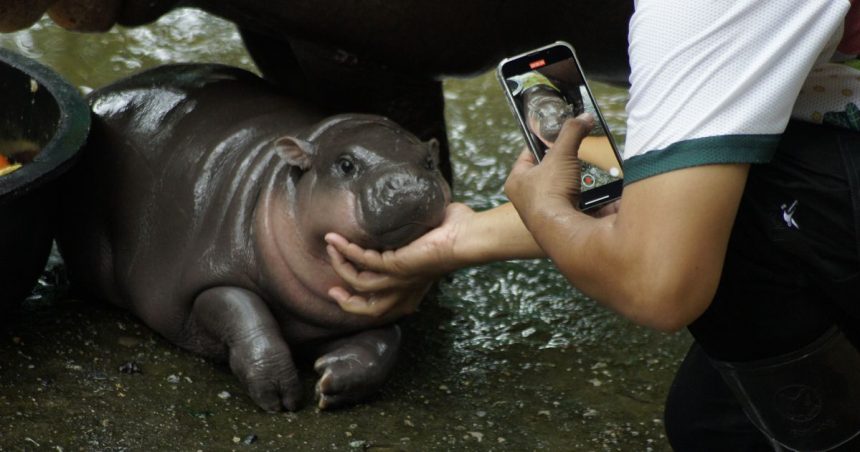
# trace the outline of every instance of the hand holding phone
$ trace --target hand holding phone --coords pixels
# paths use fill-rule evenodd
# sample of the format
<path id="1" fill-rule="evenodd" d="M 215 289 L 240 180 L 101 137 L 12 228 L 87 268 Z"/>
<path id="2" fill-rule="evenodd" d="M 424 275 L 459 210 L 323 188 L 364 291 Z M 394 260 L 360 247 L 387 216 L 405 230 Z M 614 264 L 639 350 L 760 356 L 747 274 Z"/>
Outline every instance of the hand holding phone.
<path id="1" fill-rule="evenodd" d="M 580 209 L 587 210 L 610 202 L 620 197 L 623 187 L 621 158 L 614 141 L 592 95 L 572 47 L 565 42 L 558 42 L 504 60 L 499 64 L 497 74 L 509 104 L 513 111 L 523 132 L 527 143 L 538 161 L 542 160 L 547 150 L 554 143 L 565 120 L 587 111 L 595 117 L 595 126 L 589 136 L 584 139 L 579 149 L 579 158 L 582 162 Z"/>

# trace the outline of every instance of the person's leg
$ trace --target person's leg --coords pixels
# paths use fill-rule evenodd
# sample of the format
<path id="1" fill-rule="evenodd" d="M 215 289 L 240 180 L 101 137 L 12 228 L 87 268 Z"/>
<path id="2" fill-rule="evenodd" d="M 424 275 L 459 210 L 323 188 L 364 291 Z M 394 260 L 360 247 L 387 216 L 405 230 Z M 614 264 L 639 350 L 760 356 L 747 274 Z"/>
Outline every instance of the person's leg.
<path id="1" fill-rule="evenodd" d="M 699 345 L 694 343 L 681 365 L 670 388 L 664 415 L 667 437 L 672 448 L 675 452 L 773 451 L 775 446 L 753 425 L 732 393 Z"/>

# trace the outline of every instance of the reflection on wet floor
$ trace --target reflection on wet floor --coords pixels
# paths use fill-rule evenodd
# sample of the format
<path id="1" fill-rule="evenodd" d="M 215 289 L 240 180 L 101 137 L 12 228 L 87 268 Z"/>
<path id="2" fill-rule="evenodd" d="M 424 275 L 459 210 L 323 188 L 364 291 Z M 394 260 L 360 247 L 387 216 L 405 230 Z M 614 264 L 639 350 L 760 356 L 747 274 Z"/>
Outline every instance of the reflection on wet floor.
<path id="1" fill-rule="evenodd" d="M 674 370 L 689 340 L 686 334 L 666 336 L 635 327 L 580 295 L 545 261 L 499 263 L 461 271 L 447 277 L 421 311 L 404 322 L 404 352 L 388 385 L 377 397 L 359 406 L 333 412 L 320 412 L 310 403 L 296 413 L 264 414 L 251 403 L 225 365 L 208 362 L 166 342 L 124 311 L 65 292 L 61 263 L 55 256 L 34 295 L 22 306 L 4 314 L 0 340 L 0 450 L 522 450 L 668 450 L 661 421 L 662 401 Z M 50 65 L 85 91 L 137 70 L 173 61 L 220 61 L 253 69 L 232 25 L 194 10 L 181 10 L 151 26 L 96 35 L 76 35 L 57 29 L 44 20 L 28 31 L 0 37 L 0 43 Z M 447 122 L 456 177 L 455 198 L 481 210 L 505 201 L 501 188 L 510 166 L 524 144 L 494 78 L 489 74 L 471 79 L 446 81 Z M 625 90 L 596 84 L 595 94 L 619 143 L 623 143 Z M 312 398 L 314 377 L 309 365 L 303 368 L 307 399 Z"/>

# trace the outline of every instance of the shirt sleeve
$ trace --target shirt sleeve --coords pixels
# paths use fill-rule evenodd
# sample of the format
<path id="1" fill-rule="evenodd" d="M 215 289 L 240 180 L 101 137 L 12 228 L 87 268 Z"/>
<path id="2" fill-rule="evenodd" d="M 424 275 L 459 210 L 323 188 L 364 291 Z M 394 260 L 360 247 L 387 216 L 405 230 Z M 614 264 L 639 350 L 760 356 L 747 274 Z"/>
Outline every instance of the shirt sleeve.
<path id="1" fill-rule="evenodd" d="M 850 5 L 850 0 L 778 0 L 639 0 L 630 23 L 629 52 L 631 67 L 630 99 L 627 106 L 628 122 L 624 159 L 625 183 L 629 184 L 647 177 L 686 167 L 723 163 L 764 163 L 771 159 L 792 112 L 793 106 L 804 81 L 817 61 L 832 54 L 841 36 L 843 22 Z"/>

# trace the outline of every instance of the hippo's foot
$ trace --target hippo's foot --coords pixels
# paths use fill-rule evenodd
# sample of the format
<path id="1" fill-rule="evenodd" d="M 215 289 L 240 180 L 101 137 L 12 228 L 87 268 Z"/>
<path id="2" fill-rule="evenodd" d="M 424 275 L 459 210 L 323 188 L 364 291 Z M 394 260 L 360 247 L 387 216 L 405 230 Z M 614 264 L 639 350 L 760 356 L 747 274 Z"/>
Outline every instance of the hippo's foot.
<path id="1" fill-rule="evenodd" d="M 277 323 L 263 300 L 253 292 L 237 287 L 214 287 L 204 291 L 195 300 L 190 320 L 188 348 L 208 356 L 224 357 L 225 351 L 232 371 L 247 388 L 250 397 L 260 407 L 270 412 L 281 411 L 282 407 L 292 411 L 298 408 L 302 393 L 302 389 L 289 348 L 282 336 Z"/>
<path id="2" fill-rule="evenodd" d="M 366 331 L 351 337 L 341 339 L 327 347 L 330 351 L 316 360 L 314 368 L 321 376 L 316 385 L 316 394 L 319 408 L 326 409 L 339 407 L 351 404 L 366 398 L 378 390 L 386 380 L 394 364 L 400 341 L 400 330 L 396 325 L 382 329 Z"/>
<path id="3" fill-rule="evenodd" d="M 255 403 L 266 411 L 273 412 L 281 411 L 282 407 L 292 411 L 298 409 L 302 394 L 301 384 L 290 353 L 286 345 L 280 337 L 274 339 L 260 334 L 260 336 L 236 343 L 230 349 L 229 363 L 232 371 L 246 387 L 250 397 Z"/>

